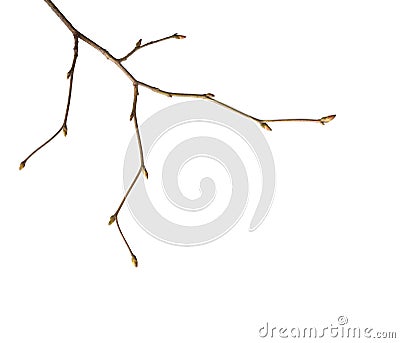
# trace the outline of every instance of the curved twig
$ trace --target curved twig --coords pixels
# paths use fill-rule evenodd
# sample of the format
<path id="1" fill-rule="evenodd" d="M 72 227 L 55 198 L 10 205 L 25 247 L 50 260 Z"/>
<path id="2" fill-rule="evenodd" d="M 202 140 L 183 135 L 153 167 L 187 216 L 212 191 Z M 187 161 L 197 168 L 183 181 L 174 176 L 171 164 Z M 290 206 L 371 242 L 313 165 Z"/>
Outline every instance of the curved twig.
<path id="1" fill-rule="evenodd" d="M 182 39 L 186 38 L 186 36 L 176 33 L 174 34 L 157 40 L 151 41 L 145 44 L 142 44 L 142 39 L 139 39 L 134 48 L 128 54 L 118 60 L 121 62 L 122 62 L 126 60 L 137 51 L 143 48 L 160 42 L 171 39 Z"/>
<path id="2" fill-rule="evenodd" d="M 72 65 L 70 69 L 67 74 L 67 79 L 70 79 L 68 96 L 65 114 L 62 126 L 59 128 L 53 136 L 37 148 L 20 163 L 20 170 L 24 168 L 28 160 L 37 152 L 49 143 L 62 131 L 65 137 L 68 131 L 67 126 L 67 121 L 70 107 L 72 92 L 73 82 L 76 63 L 78 56 L 78 46 L 79 40 L 77 34 L 74 34 L 74 55 Z"/>

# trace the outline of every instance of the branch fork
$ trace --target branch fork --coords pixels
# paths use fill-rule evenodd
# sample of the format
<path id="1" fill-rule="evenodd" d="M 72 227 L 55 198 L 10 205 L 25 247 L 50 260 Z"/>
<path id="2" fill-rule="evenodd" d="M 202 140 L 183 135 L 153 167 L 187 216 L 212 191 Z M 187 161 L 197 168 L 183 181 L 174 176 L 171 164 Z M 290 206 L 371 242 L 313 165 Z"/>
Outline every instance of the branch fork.
<path id="1" fill-rule="evenodd" d="M 213 93 L 187 93 L 166 91 L 136 79 L 122 64 L 136 52 L 141 49 L 171 39 L 177 39 L 181 40 L 186 38 L 186 36 L 176 33 L 166 37 L 142 44 L 142 39 L 138 40 L 133 49 L 124 56 L 120 58 L 116 58 L 105 49 L 86 36 L 75 28 L 54 4 L 51 0 L 44 0 L 72 34 L 74 39 L 73 56 L 72 64 L 70 69 L 67 73 L 67 78 L 69 81 L 69 88 L 65 113 L 63 122 L 60 128 L 50 138 L 37 148 L 20 163 L 19 170 L 23 169 L 30 158 L 49 143 L 62 132 L 66 137 L 68 132 L 67 123 L 70 107 L 75 69 L 78 57 L 78 48 L 79 40 L 83 41 L 98 51 L 119 68 L 128 78 L 132 82 L 133 88 L 133 100 L 131 113 L 129 119 L 133 121 L 139 149 L 140 159 L 140 166 L 137 172 L 116 211 L 109 219 L 109 225 L 116 223 L 119 232 L 130 253 L 132 263 L 137 267 L 138 261 L 124 235 L 118 221 L 118 215 L 122 207 L 131 191 L 141 174 L 147 179 L 148 177 L 148 172 L 145 166 L 143 150 L 137 118 L 137 102 L 139 94 L 139 87 L 146 88 L 156 93 L 169 97 L 198 98 L 213 102 L 253 121 L 260 125 L 264 129 L 270 131 L 272 130 L 268 123 L 297 121 L 306 122 L 315 122 L 324 125 L 328 123 L 335 118 L 335 115 L 326 116 L 319 119 L 271 119 L 263 120 L 248 114 L 216 99 Z"/>

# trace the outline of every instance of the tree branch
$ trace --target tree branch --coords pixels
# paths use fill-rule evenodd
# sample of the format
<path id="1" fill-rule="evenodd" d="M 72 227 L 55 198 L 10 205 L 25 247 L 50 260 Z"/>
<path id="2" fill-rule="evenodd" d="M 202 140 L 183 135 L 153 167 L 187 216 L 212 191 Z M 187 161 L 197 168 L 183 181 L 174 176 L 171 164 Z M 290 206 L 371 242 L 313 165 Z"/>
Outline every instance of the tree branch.
<path id="1" fill-rule="evenodd" d="M 139 149 L 141 166 L 141 170 L 146 179 L 148 178 L 148 173 L 145 167 L 143 149 L 140 135 L 139 130 L 136 112 L 137 100 L 137 98 L 139 94 L 138 89 L 138 83 L 134 83 L 134 96 L 132 110 L 130 118 L 130 120 L 134 119 L 135 130 Z"/>
<path id="2" fill-rule="evenodd" d="M 132 250 L 123 233 L 120 227 L 118 220 L 118 218 L 116 218 L 116 221 L 117 227 L 121 236 L 127 247 L 131 255 L 131 258 L 132 262 L 136 268 L 138 266 L 138 262 L 136 257 Z"/>
<path id="3" fill-rule="evenodd" d="M 324 125 L 327 123 L 328 123 L 333 120 L 336 116 L 337 115 L 328 115 L 330 116 L 323 117 L 319 119 L 291 119 L 293 118 L 287 119 L 278 119 L 262 120 L 261 123 L 276 122 L 316 122 L 321 124 Z"/>
<path id="4" fill-rule="evenodd" d="M 63 130 L 64 136 L 67 136 L 67 130 L 68 132 L 67 126 L 67 122 L 69 111 L 72 93 L 73 80 L 74 76 L 75 67 L 78 56 L 78 46 L 79 40 L 77 35 L 74 35 L 74 56 L 71 68 L 68 72 L 67 75 L 67 79 L 70 79 L 70 85 L 69 89 L 68 98 L 65 116 L 63 124 Z"/>
<path id="5" fill-rule="evenodd" d="M 142 143 L 139 131 L 136 112 L 137 100 L 139 93 L 139 86 L 150 90 L 156 93 L 169 97 L 200 98 L 214 103 L 226 108 L 255 122 L 265 129 L 270 131 L 271 129 L 268 123 L 275 122 L 303 121 L 310 122 L 317 122 L 324 124 L 334 119 L 336 115 L 332 115 L 318 119 L 273 119 L 263 120 L 248 114 L 216 99 L 212 93 L 192 93 L 174 92 L 166 91 L 138 80 L 121 64 L 125 61 L 137 51 L 145 47 L 170 39 L 184 39 L 186 36 L 175 34 L 143 44 L 141 38 L 136 44 L 134 48 L 127 54 L 121 58 L 116 58 L 105 49 L 76 29 L 54 4 L 51 0 L 44 0 L 72 34 L 74 38 L 74 55 L 71 68 L 67 74 L 70 82 L 67 104 L 64 120 L 62 125 L 53 136 L 31 153 L 20 165 L 20 169 L 23 169 L 27 161 L 38 151 L 50 142 L 62 131 L 66 137 L 68 131 L 67 126 L 67 122 L 71 100 L 73 80 L 76 62 L 78 57 L 78 43 L 80 39 L 98 51 L 119 68 L 133 84 L 134 88 L 134 92 L 132 108 L 130 119 L 134 121 L 135 130 L 139 149 L 141 165 L 124 196 L 115 213 L 110 217 L 109 226 L 115 221 L 119 231 L 132 256 L 132 261 L 137 267 L 137 260 L 123 234 L 118 221 L 118 215 L 130 192 L 137 181 L 141 173 L 147 178 L 148 173 L 145 167 Z"/>
<path id="6" fill-rule="evenodd" d="M 143 48 L 160 42 L 171 39 L 182 39 L 186 38 L 186 36 L 175 33 L 175 34 L 162 38 L 157 40 L 151 41 L 145 44 L 142 44 L 142 39 L 139 39 L 139 40 L 136 44 L 133 50 L 131 50 L 128 54 L 118 60 L 121 62 L 122 62 L 126 60 L 137 51 Z"/>
<path id="7" fill-rule="evenodd" d="M 78 56 L 78 46 L 79 40 L 77 34 L 74 34 L 74 55 L 72 64 L 71 69 L 67 72 L 67 77 L 70 81 L 69 85 L 69 89 L 67 102 L 65 114 L 63 123 L 60 129 L 58 129 L 54 135 L 49 139 L 37 148 L 20 163 L 20 170 L 24 168 L 28 160 L 37 152 L 49 143 L 63 130 L 64 136 L 67 136 L 68 129 L 67 128 L 67 121 L 70 107 L 72 92 L 74 74 L 76 63 Z"/>

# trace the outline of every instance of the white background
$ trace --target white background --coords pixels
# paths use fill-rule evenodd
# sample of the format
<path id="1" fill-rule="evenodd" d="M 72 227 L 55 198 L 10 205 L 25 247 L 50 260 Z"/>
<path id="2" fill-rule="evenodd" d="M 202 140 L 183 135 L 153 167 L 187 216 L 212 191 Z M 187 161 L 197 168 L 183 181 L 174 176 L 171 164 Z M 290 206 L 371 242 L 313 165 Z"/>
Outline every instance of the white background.
<path id="1" fill-rule="evenodd" d="M 213 92 L 221 100 L 260 117 L 271 118 L 337 114 L 335 121 L 324 127 L 313 124 L 274 124 L 272 132 L 265 132 L 275 159 L 277 179 L 275 201 L 263 226 L 251 234 L 243 222 L 215 243 L 193 248 L 172 247 L 151 237 L 138 227 L 125 207 L 120 218 L 139 259 L 139 268 L 134 269 L 115 227 L 106 225 L 122 195 L 122 169 L 125 150 L 134 130 L 128 120 L 133 90 L 127 78 L 108 60 L 81 41 L 67 139 L 61 136 L 33 158 L 22 172 L 17 169 L 22 159 L 61 125 L 69 85 L 65 77 L 72 59 L 73 37 L 43 1 L 32 1 L 3 1 L 0 6 L 1 52 L 0 144 L 1 148 L 0 315 L 0 342 L 15 342 L 253 342 L 260 341 L 257 330 L 266 323 L 283 326 L 329 326 L 340 315 L 348 316 L 350 325 L 399 331 L 398 261 L 399 257 L 399 166 L 398 162 L 400 95 L 399 5 L 397 1 L 270 1 L 220 2 L 91 0 L 56 1 L 58 6 L 76 27 L 118 57 L 127 52 L 140 37 L 147 41 L 177 32 L 188 36 L 187 40 L 166 42 L 141 51 L 125 65 L 141 80 L 170 91 Z M 142 90 L 138 110 L 141 121 L 166 106 L 180 101 Z"/>

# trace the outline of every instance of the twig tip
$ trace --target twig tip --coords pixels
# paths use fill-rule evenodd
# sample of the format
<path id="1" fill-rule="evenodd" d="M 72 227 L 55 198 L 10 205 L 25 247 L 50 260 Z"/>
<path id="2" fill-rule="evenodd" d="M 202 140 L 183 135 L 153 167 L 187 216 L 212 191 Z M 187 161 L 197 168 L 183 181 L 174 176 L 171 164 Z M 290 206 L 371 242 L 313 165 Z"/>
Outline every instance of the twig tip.
<path id="1" fill-rule="evenodd" d="M 131 260 L 134 266 L 137 267 L 138 267 L 138 263 L 137 259 L 135 255 L 132 255 L 132 259 Z"/>
<path id="2" fill-rule="evenodd" d="M 24 161 L 20 163 L 19 170 L 22 170 L 25 166 L 26 162 Z"/>
<path id="3" fill-rule="evenodd" d="M 333 120 L 336 116 L 337 115 L 331 115 L 323 117 L 320 119 L 320 123 L 324 125 L 324 124 L 328 123 Z"/>

